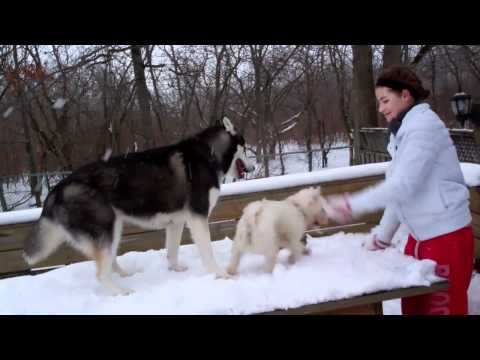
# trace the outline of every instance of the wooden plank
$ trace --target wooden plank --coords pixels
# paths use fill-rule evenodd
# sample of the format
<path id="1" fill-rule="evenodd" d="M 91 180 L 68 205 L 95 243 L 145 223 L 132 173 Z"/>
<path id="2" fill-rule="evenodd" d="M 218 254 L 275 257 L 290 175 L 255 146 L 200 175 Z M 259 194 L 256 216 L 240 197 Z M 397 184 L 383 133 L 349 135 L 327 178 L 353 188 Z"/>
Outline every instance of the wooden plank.
<path id="1" fill-rule="evenodd" d="M 352 224 L 341 226 L 334 226 L 326 228 L 320 228 L 309 230 L 306 233 L 313 237 L 320 237 L 332 235 L 337 233 L 341 231 L 348 233 L 368 233 L 373 226 L 377 225 L 373 223 L 355 223 L 357 224 Z"/>
<path id="2" fill-rule="evenodd" d="M 472 212 L 480 213 L 480 188 L 478 187 L 470 187 L 470 208 Z"/>
<path id="3" fill-rule="evenodd" d="M 472 227 L 474 235 L 474 244 L 475 248 L 474 250 L 475 258 L 480 259 L 480 213 L 477 213 L 472 211 L 471 216 L 472 214 Z"/>
<path id="4" fill-rule="evenodd" d="M 156 231 L 149 231 L 141 233 L 127 235 L 123 237 L 119 247 L 119 256 L 130 251 L 145 251 L 153 249 L 157 250 L 165 247 L 165 230 L 160 230 Z M 72 249 L 67 245 L 63 244 L 53 254 L 43 261 L 35 265 L 34 268 L 38 268 L 69 264 L 81 261 L 85 261 L 86 257 L 81 254 L 77 251 Z M 28 265 L 24 260 L 22 256 L 22 249 L 14 249 L 16 250 L 0 251 L 0 273 L 8 273 L 25 271 L 29 269 Z M 212 239 L 216 240 L 223 239 L 227 236 L 233 238 L 235 227 L 235 221 L 228 221 L 211 224 L 210 228 Z M 187 244 L 192 243 L 192 239 L 188 230 L 184 230 L 182 238 L 182 244 Z"/>
<path id="5" fill-rule="evenodd" d="M 34 223 L 28 223 L 26 224 L 15 224 L 7 226 L 3 226 L 0 230 L 0 251 L 14 250 L 18 250 L 23 248 L 23 240 L 27 235 Z"/>
<path id="6" fill-rule="evenodd" d="M 264 198 L 270 200 L 281 200 L 306 187 L 311 186 L 322 185 L 322 194 L 327 195 L 348 192 L 357 191 L 372 185 L 381 180 L 384 176 L 375 176 L 366 178 L 352 179 L 349 181 L 339 181 L 325 182 L 304 186 L 297 186 L 280 189 L 228 196 L 222 196 L 210 217 L 211 221 L 225 220 L 230 219 L 238 219 L 246 205 L 253 201 L 260 200 Z"/>
<path id="7" fill-rule="evenodd" d="M 381 301 L 380 303 L 376 303 L 354 306 L 347 308 L 339 309 L 313 314 L 311 315 L 383 315 L 383 307 Z"/>
<path id="8" fill-rule="evenodd" d="M 243 209 L 248 203 L 265 198 L 273 200 L 282 200 L 306 186 L 296 186 L 294 187 L 244 194 L 221 197 L 217 205 L 211 215 L 209 221 L 211 222 L 239 219 L 242 213 Z M 23 223 L 19 224 L 5 225 L 0 226 L 0 251 L 15 250 L 19 250 L 23 248 L 23 241 L 33 225 L 33 223 Z M 372 185 L 382 179 L 383 175 L 370 177 L 347 180 L 325 182 L 321 183 L 324 194 L 341 193 L 349 191 L 356 191 Z M 127 225 L 124 229 L 123 235 L 143 234 L 152 231 L 133 226 Z M 369 214 L 357 220 L 360 222 L 378 223 L 382 212 L 373 214 Z M 334 225 L 333 222 L 325 225 L 327 227 Z"/>
<path id="9" fill-rule="evenodd" d="M 447 281 L 444 281 L 435 283 L 430 286 L 419 286 L 407 288 L 376 292 L 347 299 L 331 301 L 303 306 L 291 309 L 279 309 L 261 313 L 265 315 L 307 315 L 329 313 L 336 313 L 340 310 L 343 310 L 342 314 L 349 314 L 360 306 L 371 304 L 377 304 L 387 300 L 438 292 L 447 290 L 449 285 Z"/>
<path id="10" fill-rule="evenodd" d="M 11 273 L 24 271 L 29 270 L 30 267 L 28 265 L 22 258 L 22 250 L 11 250 L 9 251 L 0 252 L 0 274 L 7 273 Z"/>

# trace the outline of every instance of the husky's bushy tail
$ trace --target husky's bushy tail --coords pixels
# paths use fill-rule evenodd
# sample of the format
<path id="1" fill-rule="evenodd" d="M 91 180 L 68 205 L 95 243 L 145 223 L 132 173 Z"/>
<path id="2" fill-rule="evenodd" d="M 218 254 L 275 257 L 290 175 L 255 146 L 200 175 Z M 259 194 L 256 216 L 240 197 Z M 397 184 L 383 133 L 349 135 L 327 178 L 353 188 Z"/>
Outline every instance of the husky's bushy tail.
<path id="1" fill-rule="evenodd" d="M 43 260 L 56 250 L 60 244 L 65 241 L 65 235 L 60 225 L 56 224 L 47 218 L 41 217 L 39 221 L 35 224 L 24 241 L 24 247 L 23 256 L 29 265 L 35 264 Z"/>

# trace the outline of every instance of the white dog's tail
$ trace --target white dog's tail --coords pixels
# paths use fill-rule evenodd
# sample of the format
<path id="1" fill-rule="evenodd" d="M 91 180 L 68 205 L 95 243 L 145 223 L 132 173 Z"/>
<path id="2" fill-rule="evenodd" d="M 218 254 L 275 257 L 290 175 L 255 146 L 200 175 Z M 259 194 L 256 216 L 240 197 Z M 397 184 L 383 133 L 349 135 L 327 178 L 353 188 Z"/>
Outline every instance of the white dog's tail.
<path id="1" fill-rule="evenodd" d="M 251 223 L 247 217 L 243 216 L 240 220 L 237 227 L 235 235 L 235 242 L 241 244 L 249 245 L 252 244 L 252 228 Z"/>
<path id="2" fill-rule="evenodd" d="M 262 207 L 261 201 L 258 201 L 251 203 L 244 209 L 243 214 L 241 218 L 237 227 L 237 231 L 235 237 L 235 241 L 239 241 L 244 244 L 252 244 L 252 232 L 253 230 L 252 225 L 256 223 Z"/>

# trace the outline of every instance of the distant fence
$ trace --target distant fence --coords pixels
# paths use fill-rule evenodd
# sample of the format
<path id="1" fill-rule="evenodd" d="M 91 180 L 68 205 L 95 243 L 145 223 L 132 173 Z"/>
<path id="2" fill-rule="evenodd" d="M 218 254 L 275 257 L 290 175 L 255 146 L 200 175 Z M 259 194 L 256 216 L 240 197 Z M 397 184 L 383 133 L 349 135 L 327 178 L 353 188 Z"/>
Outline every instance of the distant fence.
<path id="1" fill-rule="evenodd" d="M 6 176 L 0 176 L 0 211 L 7 211 L 20 209 L 35 206 L 35 193 L 40 194 L 40 198 L 43 200 L 46 196 L 52 187 L 56 185 L 59 181 L 67 176 L 71 172 L 44 172 L 40 173 L 24 174 Z M 32 182 L 37 184 L 32 190 Z"/>
<path id="2" fill-rule="evenodd" d="M 360 143 L 360 156 L 362 164 L 388 161 L 392 160 L 386 149 L 389 139 L 388 128 L 362 128 L 360 131 L 361 142 Z M 480 148 L 475 141 L 473 130 L 463 129 L 450 129 L 450 134 L 456 148 L 459 159 L 462 162 L 480 163 Z"/>
<path id="3" fill-rule="evenodd" d="M 36 207 L 34 194 L 31 188 L 31 179 L 35 178 L 38 185 L 37 191 L 41 191 L 41 198 L 43 202 L 51 188 L 55 185 L 62 179 L 69 175 L 72 172 L 41 172 L 43 173 L 24 174 L 9 176 L 0 176 L 0 211 L 8 211 Z M 313 170 L 328 166 L 328 161 L 324 158 L 333 151 L 346 149 L 350 146 L 330 146 L 332 147 L 316 148 L 310 150 L 290 151 L 272 154 L 262 154 L 261 159 L 268 157 L 271 163 L 269 167 L 271 176 L 284 175 L 281 170 L 280 164 L 273 163 L 272 161 L 281 159 L 285 161 L 291 156 L 306 155 L 311 152 L 314 158 Z M 263 162 L 258 164 L 254 173 L 246 177 L 249 179 L 261 178 L 265 176 L 265 172 L 263 168 Z M 252 155 L 248 158 L 255 159 L 256 155 Z"/>

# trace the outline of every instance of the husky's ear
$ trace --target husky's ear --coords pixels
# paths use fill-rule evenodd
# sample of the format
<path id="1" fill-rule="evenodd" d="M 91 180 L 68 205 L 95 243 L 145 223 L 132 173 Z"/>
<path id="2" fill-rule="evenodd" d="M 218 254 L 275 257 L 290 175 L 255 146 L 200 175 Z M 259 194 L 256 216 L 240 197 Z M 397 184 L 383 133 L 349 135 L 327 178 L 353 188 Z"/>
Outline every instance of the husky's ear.
<path id="1" fill-rule="evenodd" d="M 236 132 L 234 127 L 230 120 L 226 117 L 224 117 L 223 120 L 223 124 L 225 128 L 227 131 L 228 132 L 233 135 L 236 135 Z"/>

